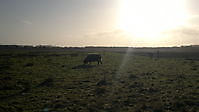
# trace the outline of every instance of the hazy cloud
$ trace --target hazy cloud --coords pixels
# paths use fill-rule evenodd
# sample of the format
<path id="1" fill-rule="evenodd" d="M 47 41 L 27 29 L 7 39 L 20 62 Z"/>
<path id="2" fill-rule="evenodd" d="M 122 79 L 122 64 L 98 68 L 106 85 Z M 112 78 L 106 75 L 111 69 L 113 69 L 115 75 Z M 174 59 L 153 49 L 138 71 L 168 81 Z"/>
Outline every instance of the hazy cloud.
<path id="1" fill-rule="evenodd" d="M 90 34 L 85 35 L 84 38 L 81 38 L 86 40 L 87 41 L 82 40 L 83 43 L 82 44 L 86 45 L 90 45 L 97 46 L 95 45 L 106 46 L 126 46 L 130 45 L 130 38 L 127 37 L 124 32 L 123 32 L 119 30 L 113 30 L 115 31 L 102 32 Z"/>
<path id="2" fill-rule="evenodd" d="M 171 43 L 180 45 L 178 44 L 199 44 L 199 16 L 195 16 L 193 17 L 189 20 L 189 21 L 187 25 L 176 28 L 177 29 L 170 30 L 164 33 L 166 35 L 168 35 L 169 39 L 167 40 Z"/>
<path id="3" fill-rule="evenodd" d="M 31 21 L 27 20 L 21 20 L 21 22 L 28 25 L 32 25 L 33 23 Z"/>

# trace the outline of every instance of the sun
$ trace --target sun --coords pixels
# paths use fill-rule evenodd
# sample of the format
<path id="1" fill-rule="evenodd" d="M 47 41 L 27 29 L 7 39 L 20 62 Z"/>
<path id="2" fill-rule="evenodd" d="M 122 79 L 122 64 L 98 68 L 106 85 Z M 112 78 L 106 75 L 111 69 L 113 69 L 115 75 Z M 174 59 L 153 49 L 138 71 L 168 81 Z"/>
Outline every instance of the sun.
<path id="1" fill-rule="evenodd" d="M 186 0 L 121 0 L 121 5 L 119 17 L 118 28 L 128 33 L 134 37 L 147 40 L 156 40 L 161 38 L 161 33 L 165 31 L 176 27 L 185 23 L 186 20 L 188 15 L 185 5 L 186 5 Z"/>

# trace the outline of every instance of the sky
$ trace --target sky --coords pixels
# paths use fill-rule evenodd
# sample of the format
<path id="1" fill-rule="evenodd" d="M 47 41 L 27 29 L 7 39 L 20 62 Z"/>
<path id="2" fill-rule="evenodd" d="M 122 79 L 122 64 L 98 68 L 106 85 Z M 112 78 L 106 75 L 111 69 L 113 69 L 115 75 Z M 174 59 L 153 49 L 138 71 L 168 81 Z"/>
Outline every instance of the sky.
<path id="1" fill-rule="evenodd" d="M 199 0 L 0 0 L 0 45 L 10 44 L 25 45 L 45 45 L 68 46 L 76 46 L 80 47 L 85 46 L 137 46 L 141 47 L 154 46 L 169 46 L 192 45 L 199 44 Z"/>

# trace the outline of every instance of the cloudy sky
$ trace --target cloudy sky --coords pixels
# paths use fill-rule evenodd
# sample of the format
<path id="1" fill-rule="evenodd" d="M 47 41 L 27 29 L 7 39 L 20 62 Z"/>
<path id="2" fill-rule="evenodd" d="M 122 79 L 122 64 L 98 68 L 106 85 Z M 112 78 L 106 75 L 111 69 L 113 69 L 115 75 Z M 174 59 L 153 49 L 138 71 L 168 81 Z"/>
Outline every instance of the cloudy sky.
<path id="1" fill-rule="evenodd" d="M 199 0 L 0 0 L 0 44 L 42 45 L 74 46 L 91 46 L 89 45 L 98 46 L 174 46 L 195 44 L 199 44 Z"/>

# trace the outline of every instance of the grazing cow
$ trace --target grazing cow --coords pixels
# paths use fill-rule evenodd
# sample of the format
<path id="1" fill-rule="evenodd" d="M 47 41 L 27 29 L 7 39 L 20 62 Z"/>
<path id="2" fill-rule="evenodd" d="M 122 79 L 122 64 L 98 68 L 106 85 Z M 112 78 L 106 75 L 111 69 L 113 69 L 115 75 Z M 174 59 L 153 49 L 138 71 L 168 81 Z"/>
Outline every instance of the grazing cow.
<path id="1" fill-rule="evenodd" d="M 98 62 L 99 65 L 101 63 L 102 65 L 102 58 L 100 54 L 88 54 L 86 58 L 84 60 L 84 64 L 85 64 L 92 62 L 96 62 L 94 61 Z"/>

